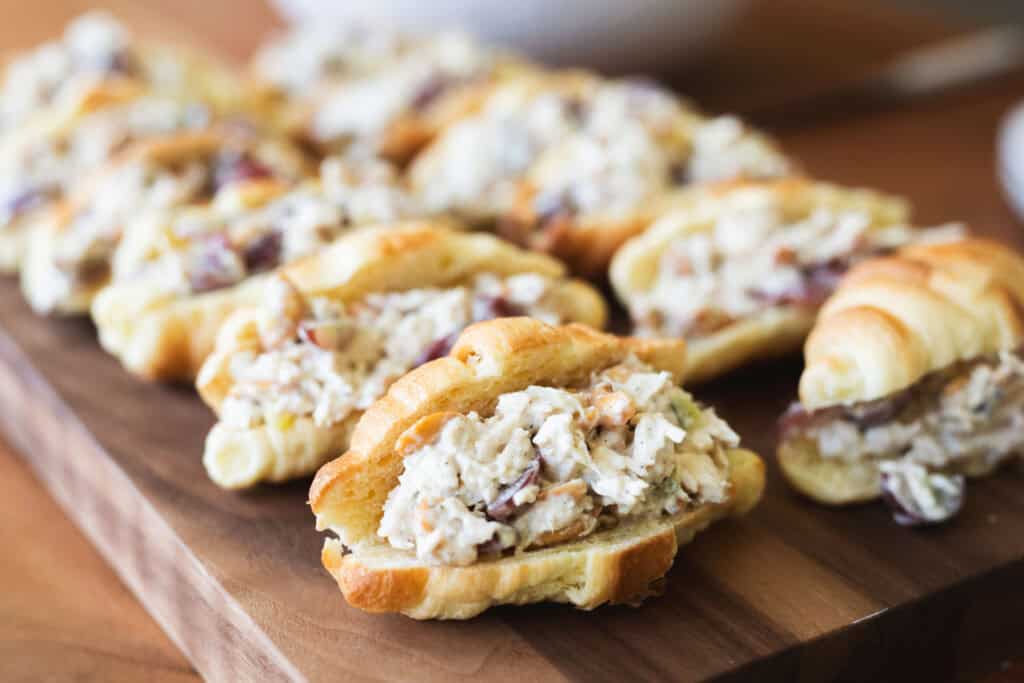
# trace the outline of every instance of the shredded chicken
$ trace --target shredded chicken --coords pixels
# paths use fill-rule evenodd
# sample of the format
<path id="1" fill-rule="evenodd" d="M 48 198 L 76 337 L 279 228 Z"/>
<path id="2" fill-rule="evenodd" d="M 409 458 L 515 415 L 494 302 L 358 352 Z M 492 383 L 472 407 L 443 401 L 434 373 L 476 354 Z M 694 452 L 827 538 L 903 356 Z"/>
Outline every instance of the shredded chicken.
<path id="1" fill-rule="evenodd" d="M 883 497 L 891 509 L 896 522 L 905 526 L 940 523 L 949 520 L 959 512 L 963 505 L 966 483 L 965 476 L 958 474 L 949 474 L 933 471 L 911 460 L 881 461 Z"/>
<path id="2" fill-rule="evenodd" d="M 648 201 L 679 185 L 740 177 L 765 178 L 782 176 L 790 168 L 787 160 L 761 136 L 746 130 L 738 120 L 730 117 L 707 120 L 685 109 L 673 95 L 646 81 L 625 80 L 611 83 L 600 89 L 589 107 L 581 130 L 560 143 L 543 158 L 530 176 L 530 182 L 540 189 L 533 203 L 542 229 L 546 218 L 558 213 L 577 214 L 604 212 L 614 215 L 629 214 Z"/>
<path id="3" fill-rule="evenodd" d="M 44 309 L 54 306 L 80 291 L 104 282 L 111 273 L 115 252 L 129 225 L 139 225 L 170 208 L 191 205 L 204 206 L 222 190 L 247 181 L 273 177 L 277 171 L 256 158 L 255 154 L 231 145 L 210 154 L 184 160 L 138 159 L 117 165 L 112 171 L 98 177 L 81 203 L 73 205 L 74 211 L 70 219 L 52 238 L 51 252 L 43 266 L 47 271 L 47 295 L 38 297 L 37 306 Z M 231 262 L 232 253 L 221 248 L 215 257 L 222 261 L 214 276 L 225 270 L 240 270 L 239 266 Z M 257 252 L 255 256 L 268 260 L 263 254 Z"/>
<path id="4" fill-rule="evenodd" d="M 436 212 L 453 211 L 475 220 L 488 220 L 509 209 L 515 200 L 515 182 L 545 150 L 577 127 L 579 114 L 577 101 L 553 91 L 534 94 L 512 84 L 498 90 L 480 113 L 452 125 L 414 166 L 413 174 L 420 189 L 420 196 L 429 209 Z"/>
<path id="5" fill-rule="evenodd" d="M 692 153 L 687 163 L 687 179 L 693 182 L 702 182 L 731 179 L 740 177 L 755 178 L 780 177 L 792 170 L 789 163 L 764 137 L 749 130 L 738 118 L 731 116 L 722 116 L 704 121 L 695 131 Z"/>
<path id="6" fill-rule="evenodd" d="M 415 434 L 419 444 L 406 455 L 398 486 L 388 496 L 378 533 L 395 548 L 413 551 L 420 560 L 433 564 L 468 565 L 487 554 L 544 546 L 576 539 L 624 520 L 672 515 L 697 504 L 723 502 L 728 495 L 728 465 L 724 449 L 738 445 L 738 436 L 709 409 L 700 408 L 689 395 L 673 383 L 670 373 L 658 371 L 632 357 L 621 364 L 594 373 L 587 385 L 577 389 L 536 386 L 500 396 L 493 414 L 485 417 L 477 413 L 450 416 L 434 434 Z"/>
<path id="7" fill-rule="evenodd" d="M 265 351 L 238 353 L 230 369 L 235 383 L 221 410 L 221 420 L 239 429 L 309 415 L 318 426 L 329 426 L 366 407 L 383 394 L 394 381 L 419 364 L 446 355 L 461 330 L 474 321 L 514 315 L 528 315 L 553 324 L 568 322 L 552 296 L 553 280 L 531 273 L 502 277 L 482 273 L 466 286 L 371 294 L 364 299 L 347 305 L 317 297 L 308 303 L 282 278 L 274 278 L 268 298 L 268 318 L 276 322 L 263 330 Z"/>
<path id="8" fill-rule="evenodd" d="M 900 457 L 936 469 L 944 469 L 965 461 L 978 460 L 993 463 L 1024 448 L 1024 363 L 1017 354 L 1005 352 L 990 360 L 976 363 L 969 369 L 946 380 L 942 387 L 933 394 L 920 396 L 929 406 L 911 419 L 899 414 L 891 421 L 864 427 L 849 419 L 833 419 L 812 428 L 809 433 L 815 438 L 822 457 L 851 459 Z"/>
<path id="9" fill-rule="evenodd" d="M 203 162 L 195 161 L 175 168 L 164 168 L 148 163 L 131 163 L 104 178 L 94 187 L 87 203 L 76 210 L 69 223 L 53 236 L 52 253 L 46 263 L 48 296 L 41 296 L 36 304 L 45 309 L 52 308 L 84 288 L 94 287 L 109 275 L 112 256 L 127 222 L 153 211 L 205 198 L 210 180 L 209 168 Z"/>

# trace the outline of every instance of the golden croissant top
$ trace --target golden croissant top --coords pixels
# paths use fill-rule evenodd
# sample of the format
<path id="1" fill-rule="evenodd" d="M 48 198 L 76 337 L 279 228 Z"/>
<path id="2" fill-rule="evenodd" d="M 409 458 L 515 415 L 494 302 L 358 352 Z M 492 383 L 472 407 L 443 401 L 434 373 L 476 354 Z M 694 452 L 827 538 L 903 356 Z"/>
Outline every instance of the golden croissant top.
<path id="1" fill-rule="evenodd" d="M 930 372 L 962 360 L 1019 347 L 1024 339 L 1024 260 L 1015 251 L 995 242 L 977 238 L 951 242 L 908 246 L 889 257 L 867 261 L 851 269 L 823 309 L 805 347 L 806 368 L 800 383 L 800 399 L 808 409 L 876 399 L 909 386 Z"/>

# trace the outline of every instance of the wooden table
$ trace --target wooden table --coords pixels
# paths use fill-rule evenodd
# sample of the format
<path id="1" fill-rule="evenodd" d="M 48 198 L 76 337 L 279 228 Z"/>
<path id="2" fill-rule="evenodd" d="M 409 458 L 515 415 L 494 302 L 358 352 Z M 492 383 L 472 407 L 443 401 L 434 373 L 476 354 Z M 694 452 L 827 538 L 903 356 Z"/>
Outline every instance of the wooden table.
<path id="1" fill-rule="evenodd" d="M 68 521 L 7 447 L 0 443 L 0 539 L 8 559 L 0 563 L 0 579 L 7 588 L 0 593 L 0 656 L 5 680 L 34 680 L 41 675 L 58 680 L 192 680 L 190 666 Z M 785 146 L 815 174 L 840 182 L 866 184 L 907 195 L 917 202 L 919 219 L 928 222 L 964 218 L 981 231 L 1024 245 L 1023 232 L 999 195 L 994 176 L 993 141 L 998 119 L 1014 100 L 1024 95 L 1023 74 L 908 108 L 835 121 L 784 134 Z M 906 46 L 951 33 L 950 29 L 927 17 L 913 18 L 850 1 L 763 0 L 718 56 L 699 69 L 672 75 L 672 80 L 712 109 L 742 108 L 853 75 Z M 244 55 L 275 20 L 267 9 L 246 0 L 156 0 L 147 3 L 120 0 L 106 3 L 133 25 L 224 50 L 236 57 Z M 1014 597 L 999 592 L 1018 588 L 1006 576 L 992 576 L 986 590 L 973 586 L 972 606 L 955 616 L 963 630 L 953 653 L 917 653 L 950 661 L 950 674 L 965 677 L 997 671 L 1004 662 L 1024 656 L 1020 624 L 1005 614 Z M 0 25 L 0 46 L 27 46 L 50 34 L 67 18 L 91 4 L 82 0 L 33 3 L 31 11 L 15 0 L 1 0 L 0 9 L 7 20 Z M 949 614 L 909 609 L 903 622 L 908 632 L 932 627 L 930 616 Z M 992 680 L 1009 680 L 1010 673 L 997 674 Z M 813 663 L 804 663 L 803 672 L 814 673 Z"/>

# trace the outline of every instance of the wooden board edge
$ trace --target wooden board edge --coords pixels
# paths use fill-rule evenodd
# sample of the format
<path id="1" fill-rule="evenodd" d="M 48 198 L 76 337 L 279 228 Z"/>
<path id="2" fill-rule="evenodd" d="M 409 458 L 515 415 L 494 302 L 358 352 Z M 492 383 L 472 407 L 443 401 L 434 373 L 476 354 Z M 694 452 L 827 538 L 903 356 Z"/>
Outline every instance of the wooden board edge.
<path id="1" fill-rule="evenodd" d="M 288 660 L 227 591 L 211 575 L 52 388 L 6 332 L 0 331 L 0 429 L 68 516 L 98 550 L 140 602 L 207 681 L 258 680 L 305 681 L 305 676 Z M 124 519 L 134 520 L 131 529 L 117 522 Z"/>

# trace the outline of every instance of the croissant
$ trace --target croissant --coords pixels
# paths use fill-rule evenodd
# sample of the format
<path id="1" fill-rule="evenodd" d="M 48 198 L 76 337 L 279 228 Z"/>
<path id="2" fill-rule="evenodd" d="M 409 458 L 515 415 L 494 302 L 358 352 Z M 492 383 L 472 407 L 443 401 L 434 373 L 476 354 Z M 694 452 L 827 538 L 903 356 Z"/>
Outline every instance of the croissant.
<path id="1" fill-rule="evenodd" d="M 726 182 L 693 189 L 667 198 L 654 209 L 658 217 L 644 233 L 628 241 L 616 255 L 609 271 L 614 292 L 630 313 L 635 334 L 646 336 L 677 336 L 687 338 L 692 366 L 687 378 L 695 384 L 759 358 L 781 355 L 796 351 L 810 329 L 818 308 L 850 265 L 914 240 L 947 238 L 961 234 L 957 225 L 934 231 L 917 231 L 908 223 L 909 211 L 904 200 L 867 190 L 850 189 L 800 178 Z"/>
<path id="2" fill-rule="evenodd" d="M 450 213 L 472 224 L 491 228 L 514 206 L 519 181 L 541 154 L 579 126 L 579 108 L 600 88 L 602 81 L 596 74 L 579 70 L 547 72 L 526 70 L 495 85 L 478 110 L 446 127 L 409 165 L 409 177 L 413 190 L 430 211 Z"/>
<path id="3" fill-rule="evenodd" d="M 678 547 L 719 518 L 745 514 L 758 502 L 764 485 L 764 465 L 755 454 L 737 448 L 738 438 L 713 412 L 698 405 L 678 386 L 685 363 L 685 344 L 679 340 L 635 340 L 610 336 L 576 324 L 556 328 L 524 317 L 476 323 L 462 334 L 448 357 L 428 363 L 402 378 L 359 420 L 349 451 L 319 470 L 309 494 L 318 529 L 334 533 L 325 543 L 321 559 L 351 605 L 372 612 L 400 612 L 414 618 L 467 619 L 494 605 L 555 601 L 590 609 L 606 603 L 637 603 L 653 593 L 672 563 Z M 649 457 L 655 458 L 643 469 L 630 466 Z"/>
<path id="4" fill-rule="evenodd" d="M 750 130 L 734 117 L 706 118 L 684 105 L 671 93 L 647 82 L 626 80 L 607 84 L 590 102 L 585 114 L 590 120 L 541 156 L 519 183 L 515 206 L 502 218 L 502 233 L 512 240 L 559 257 L 568 262 L 573 271 L 593 279 L 603 279 L 615 252 L 630 238 L 644 231 L 655 217 L 654 208 L 664 195 L 690 185 L 739 178 L 768 178 L 785 176 L 795 167 L 768 137 Z"/>
<path id="5" fill-rule="evenodd" d="M 136 82 L 116 81 L 96 84 L 74 100 L 37 116 L 20 127 L 17 133 L 0 137 L 0 183 L 6 190 L 0 214 L 0 273 L 15 273 L 19 270 L 32 226 L 48 213 L 79 177 L 108 162 L 119 146 L 146 135 L 171 132 L 206 124 L 207 117 L 196 103 L 159 96 L 144 95 Z"/>
<path id="6" fill-rule="evenodd" d="M 203 460 L 213 481 L 227 488 L 243 488 L 264 481 L 278 482 L 306 475 L 347 447 L 349 433 L 362 411 L 411 368 L 446 354 L 461 329 L 473 321 L 520 314 L 536 316 L 554 322 L 580 321 L 600 328 L 606 320 L 605 304 L 599 293 L 587 284 L 567 278 L 563 265 L 548 257 L 524 251 L 488 235 L 455 232 L 438 223 L 421 221 L 395 226 L 365 228 L 351 232 L 319 252 L 284 267 L 265 289 L 260 306 L 235 311 L 223 324 L 212 353 L 202 366 L 196 383 L 200 394 L 221 418 L 207 439 Z"/>
<path id="7" fill-rule="evenodd" d="M 290 188 L 280 183 L 248 183 L 221 191 L 210 205 L 165 211 L 137 221 L 114 252 L 112 282 L 96 295 L 91 311 L 102 345 L 131 371 L 147 379 L 192 381 L 212 349 L 220 325 L 233 310 L 258 305 L 270 272 L 330 244 L 356 226 L 388 222 L 421 213 L 391 166 L 363 161 L 353 165 L 336 158 L 324 163 L 321 177 Z"/>
<path id="8" fill-rule="evenodd" d="M 443 32 L 431 37 L 412 40 L 373 68 L 354 70 L 325 77 L 292 105 L 285 105 L 285 119 L 294 134 L 325 153 L 340 153 L 352 158 L 382 158 L 402 166 L 447 126 L 476 110 L 500 82 L 532 68 L 520 58 L 484 46 L 463 33 Z"/>
<path id="9" fill-rule="evenodd" d="M 11 273 L 19 270 L 31 228 L 80 178 L 109 161 L 119 150 L 145 137 L 205 127 L 216 119 L 230 116 L 261 124 L 269 123 L 271 113 L 258 88 L 215 59 L 197 51 L 136 40 L 112 18 L 103 12 L 88 12 L 67 25 L 64 37 L 8 59 L 0 70 L 0 189 L 0 272 Z"/>
<path id="10" fill-rule="evenodd" d="M 601 279 L 616 248 L 650 223 L 652 202 L 671 189 L 692 183 L 742 176 L 773 177 L 792 171 L 792 165 L 772 142 L 729 117 L 709 119 L 654 83 L 637 79 L 606 80 L 586 71 L 565 71 L 540 75 L 528 73 L 494 90 L 478 112 L 451 125 L 412 163 L 409 177 L 429 207 L 459 214 L 472 222 L 496 226 L 502 236 L 521 245 L 558 256 L 580 275 Z"/>
<path id="11" fill-rule="evenodd" d="M 295 183 L 309 172 L 303 155 L 289 144 L 275 139 L 262 139 L 215 128 L 149 138 L 128 149 L 75 189 L 74 194 L 58 204 L 46 219 L 39 222 L 30 235 L 21 274 L 22 291 L 36 313 L 86 314 L 96 293 L 110 281 L 111 260 L 122 237 L 151 214 L 179 206 L 207 204 L 220 191 L 254 192 L 248 187 Z"/>
<path id="12" fill-rule="evenodd" d="M 800 402 L 783 417 L 779 461 L 788 480 L 799 490 L 822 503 L 839 504 L 886 498 L 900 523 L 913 524 L 944 521 L 956 513 L 964 501 L 964 477 L 982 476 L 1024 451 L 1024 364 L 1020 356 L 1024 335 L 1024 259 L 1005 246 L 981 238 L 938 244 L 906 246 L 890 257 L 868 260 L 852 269 L 823 308 L 805 347 L 806 366 L 800 381 Z"/>
<path id="13" fill-rule="evenodd" d="M 0 134 L 7 135 L 50 115 L 64 106 L 95 108 L 95 93 L 129 88 L 152 95 L 203 101 L 218 109 L 237 109 L 245 106 L 252 86 L 226 65 L 208 54 L 180 46 L 170 46 L 137 39 L 111 16 L 104 11 L 90 11 L 70 21 L 61 37 L 10 57 L 0 65 Z"/>

